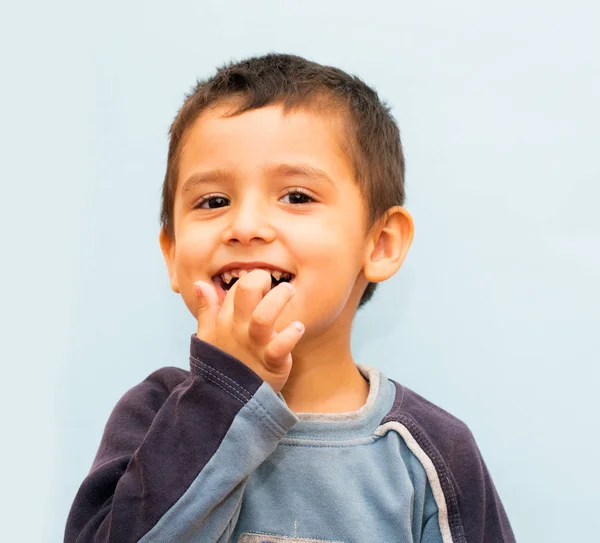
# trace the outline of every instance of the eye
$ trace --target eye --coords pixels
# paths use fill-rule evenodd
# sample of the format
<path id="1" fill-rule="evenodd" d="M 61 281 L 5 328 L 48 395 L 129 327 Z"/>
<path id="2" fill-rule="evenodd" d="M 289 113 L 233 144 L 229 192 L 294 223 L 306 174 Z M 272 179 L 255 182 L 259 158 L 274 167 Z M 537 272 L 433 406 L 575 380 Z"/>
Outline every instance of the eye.
<path id="1" fill-rule="evenodd" d="M 210 205 L 210 202 L 220 201 L 227 201 L 227 198 L 225 198 L 221 196 L 209 196 L 211 195 L 204 197 L 200 200 L 198 204 L 194 206 L 194 208 L 211 209 L 222 207 L 223 206 L 217 205 Z M 202 205 L 206 202 L 209 202 L 209 204 L 208 208 Z"/>
<path id="2" fill-rule="evenodd" d="M 294 197 L 289 203 L 292 205 L 300 205 L 316 201 L 314 199 L 300 188 L 289 189 L 284 197 Z M 198 204 L 194 206 L 195 208 L 208 209 L 213 209 L 222 207 L 224 206 L 218 204 L 228 200 L 227 198 L 220 196 L 214 196 L 208 195 L 200 200 Z M 208 201 L 208 207 L 203 204 Z M 211 205 L 211 202 L 215 202 L 215 205 Z"/>
<path id="3" fill-rule="evenodd" d="M 301 197 L 300 200 L 308 199 L 310 201 L 297 201 L 299 199 L 294 198 L 295 201 L 288 202 L 293 205 L 300 205 L 304 203 L 310 203 L 316 201 L 300 188 L 295 188 L 289 190 L 284 197 L 294 195 L 298 195 Z"/>

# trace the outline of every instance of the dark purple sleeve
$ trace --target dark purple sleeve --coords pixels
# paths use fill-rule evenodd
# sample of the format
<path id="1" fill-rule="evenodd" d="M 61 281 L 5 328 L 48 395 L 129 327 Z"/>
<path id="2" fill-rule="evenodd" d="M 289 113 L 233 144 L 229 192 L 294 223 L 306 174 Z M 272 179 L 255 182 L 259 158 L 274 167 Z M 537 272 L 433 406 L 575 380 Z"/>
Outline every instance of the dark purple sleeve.
<path id="1" fill-rule="evenodd" d="M 191 357 L 204 363 L 191 363 L 191 372 L 172 367 L 162 368 L 128 391 L 117 403 L 106 425 L 100 446 L 90 472 L 79 488 L 68 516 L 65 532 L 65 543 L 100 542 L 124 543 L 137 541 L 148 532 L 182 495 L 216 451 L 238 412 L 262 384 L 260 377 L 233 357 L 193 335 L 191 341 Z M 209 373 L 203 373 L 201 366 L 218 368 L 239 389 L 232 393 L 216 383 Z"/>
<path id="2" fill-rule="evenodd" d="M 486 465 L 472 433 L 465 423 L 406 387 L 396 384 L 397 390 L 396 402 L 384 421 L 398 421 L 406 426 L 419 445 L 431 460 L 437 472 L 444 495 L 448 512 L 448 524 L 455 543 L 515 543 L 515 537 L 506 513 Z"/>

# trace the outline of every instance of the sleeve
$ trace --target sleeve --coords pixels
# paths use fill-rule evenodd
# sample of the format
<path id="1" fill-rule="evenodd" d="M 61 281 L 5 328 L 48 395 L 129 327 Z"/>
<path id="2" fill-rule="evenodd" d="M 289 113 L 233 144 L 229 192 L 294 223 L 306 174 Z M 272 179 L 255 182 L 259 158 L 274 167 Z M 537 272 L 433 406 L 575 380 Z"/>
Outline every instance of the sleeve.
<path id="1" fill-rule="evenodd" d="M 462 438 L 456 445 L 456 454 L 453 459 L 452 470 L 458 486 L 457 491 L 458 508 L 461 514 L 467 543 L 515 543 L 515 537 L 505 510 L 480 450 L 470 429 L 465 427 Z"/>
<path id="2" fill-rule="evenodd" d="M 407 387 L 397 384 L 396 400 L 391 412 L 385 417 L 384 421 L 398 421 L 405 427 L 424 466 L 429 466 L 428 476 L 433 486 L 433 491 L 444 508 L 438 515 L 438 524 L 445 541 L 460 543 L 515 543 L 515 537 L 505 510 L 472 432 L 464 422 L 424 398 Z M 434 531 L 433 517 L 423 533 Z"/>
<path id="3" fill-rule="evenodd" d="M 200 535 L 202 541 L 227 541 L 238 519 L 242 497 L 248 477 L 275 449 L 279 442 L 298 419 L 267 383 L 237 359 L 192 335 L 190 351 L 190 373 L 176 368 L 162 368 L 126 393 L 119 401 L 110 416 L 91 470 L 77 492 L 66 523 L 64 543 L 111 542 L 158 542 L 188 540 Z"/>

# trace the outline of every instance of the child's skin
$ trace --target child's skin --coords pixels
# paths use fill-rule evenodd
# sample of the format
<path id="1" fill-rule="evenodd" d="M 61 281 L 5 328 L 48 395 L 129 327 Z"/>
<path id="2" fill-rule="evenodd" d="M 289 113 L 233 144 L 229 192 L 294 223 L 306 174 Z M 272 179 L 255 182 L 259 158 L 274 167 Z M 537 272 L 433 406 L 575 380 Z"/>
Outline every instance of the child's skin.
<path id="1" fill-rule="evenodd" d="M 414 227 L 410 214 L 399 205 L 390 209 L 386 220 L 366 232 L 366 208 L 353 175 L 352 163 L 341 148 L 346 139 L 339 117 L 297 109 L 284 117 L 280 105 L 272 105 L 227 118 L 221 115 L 229 110 L 227 102 L 203 112 L 188 130 L 182 147 L 174 209 L 175 241 L 161 232 L 160 241 L 174 292 L 179 292 L 198 321 L 197 336 L 241 360 L 282 395 L 293 412 L 345 412 L 359 409 L 365 402 L 370 387 L 357 369 L 350 350 L 351 327 L 359 300 L 368 282 L 381 282 L 391 277 L 402 264 L 413 239 Z M 270 290 L 271 274 L 259 269 L 243 275 L 224 296 L 211 280 L 218 270 L 232 261 L 261 261 L 294 273 L 293 290 L 285 282 Z M 282 164 L 310 166 L 325 171 L 332 183 L 301 173 L 274 169 Z M 184 184 L 192 174 L 215 174 L 183 193 Z M 292 327 L 297 322 L 303 323 L 304 332 Z M 210 209 L 207 197 L 215 198 Z M 294 194 L 299 189 L 305 196 Z"/>

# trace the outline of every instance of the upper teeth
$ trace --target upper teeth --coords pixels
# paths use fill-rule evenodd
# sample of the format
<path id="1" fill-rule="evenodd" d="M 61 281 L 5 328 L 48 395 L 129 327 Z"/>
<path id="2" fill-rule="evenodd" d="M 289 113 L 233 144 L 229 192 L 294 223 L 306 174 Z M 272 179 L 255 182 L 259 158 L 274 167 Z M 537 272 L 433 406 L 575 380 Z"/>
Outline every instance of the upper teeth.
<path id="1" fill-rule="evenodd" d="M 244 271 L 249 273 L 255 269 L 261 269 L 269 273 L 279 282 L 282 278 L 287 279 L 291 278 L 291 274 L 287 272 L 283 272 L 278 270 L 273 270 L 265 268 L 254 268 L 252 269 L 233 269 L 222 273 L 221 277 L 226 284 L 229 284 L 234 277 L 239 279 L 240 272 Z"/>

